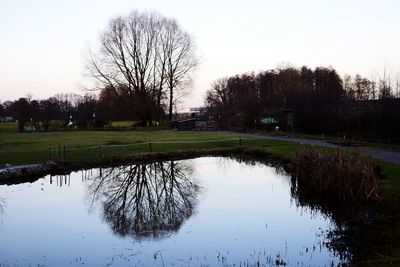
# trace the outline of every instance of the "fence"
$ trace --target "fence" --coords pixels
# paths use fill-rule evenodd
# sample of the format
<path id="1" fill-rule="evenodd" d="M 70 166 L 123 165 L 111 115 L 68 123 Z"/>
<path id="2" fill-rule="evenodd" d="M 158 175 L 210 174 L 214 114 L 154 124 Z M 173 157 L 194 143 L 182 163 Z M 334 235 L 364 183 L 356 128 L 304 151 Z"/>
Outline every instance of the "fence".
<path id="1" fill-rule="evenodd" d="M 48 160 L 59 160 L 63 161 L 70 160 L 80 160 L 85 161 L 96 160 L 100 160 L 106 157 L 120 156 L 124 155 L 149 152 L 160 152 L 169 150 L 184 149 L 200 149 L 220 147 L 225 147 L 242 146 L 244 140 L 250 140 L 239 137 L 238 138 L 210 140 L 188 141 L 154 141 L 150 140 L 146 142 L 141 142 L 129 144 L 102 145 L 86 147 L 71 147 L 67 144 L 60 145 L 56 146 L 48 147 Z"/>

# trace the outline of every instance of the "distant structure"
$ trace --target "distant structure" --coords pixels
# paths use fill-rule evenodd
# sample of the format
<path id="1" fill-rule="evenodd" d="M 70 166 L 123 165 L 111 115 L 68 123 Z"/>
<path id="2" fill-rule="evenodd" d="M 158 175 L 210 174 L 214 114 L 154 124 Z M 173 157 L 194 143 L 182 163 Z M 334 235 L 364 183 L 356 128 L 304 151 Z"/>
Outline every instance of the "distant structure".
<path id="1" fill-rule="evenodd" d="M 206 108 L 204 107 L 193 107 L 189 108 L 189 111 L 193 113 L 204 113 L 206 112 Z"/>
<path id="2" fill-rule="evenodd" d="M 191 107 L 189 108 L 183 108 L 178 111 L 175 115 L 175 120 L 193 119 L 203 114 L 205 114 L 206 110 L 206 108 L 204 107 Z"/>
<path id="3" fill-rule="evenodd" d="M 72 114 L 70 114 L 69 121 L 67 125 L 65 126 L 68 127 L 72 127 L 73 125 Z"/>
<path id="4" fill-rule="evenodd" d="M 192 130 L 196 128 L 196 120 L 194 117 L 193 119 L 175 120 L 170 122 L 170 129 L 185 130 Z"/>
<path id="5" fill-rule="evenodd" d="M 31 118 L 30 121 L 25 123 L 24 128 L 24 132 L 36 132 L 36 128 L 33 121 L 33 118 Z"/>
<path id="6" fill-rule="evenodd" d="M 176 119 L 170 122 L 170 129 L 185 130 L 191 130 L 195 129 L 199 122 L 204 120 L 204 115 L 206 111 L 206 107 L 192 107 L 188 109 L 183 109 L 178 112 L 177 113 L 175 117 Z"/>
<path id="7" fill-rule="evenodd" d="M 0 122 L 13 122 L 15 121 L 13 117 L 9 116 L 0 116 Z"/>

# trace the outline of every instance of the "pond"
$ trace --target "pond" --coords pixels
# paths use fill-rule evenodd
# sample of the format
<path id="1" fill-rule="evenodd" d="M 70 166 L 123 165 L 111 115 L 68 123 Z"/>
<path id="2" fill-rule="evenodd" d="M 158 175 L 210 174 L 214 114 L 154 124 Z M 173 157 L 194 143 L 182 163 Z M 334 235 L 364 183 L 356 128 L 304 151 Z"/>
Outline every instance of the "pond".
<path id="1" fill-rule="evenodd" d="M 0 226 L 0 266 L 72 266 L 76 265 L 97 266 L 337 266 L 345 262 L 329 245 L 328 233 L 336 227 L 332 219 L 306 206 L 300 206 L 292 196 L 290 176 L 280 169 L 259 163 L 248 163 L 238 160 L 219 157 L 204 157 L 188 160 L 170 161 L 81 171 L 65 176 L 46 176 L 34 182 L 0 186 L 1 205 Z"/>

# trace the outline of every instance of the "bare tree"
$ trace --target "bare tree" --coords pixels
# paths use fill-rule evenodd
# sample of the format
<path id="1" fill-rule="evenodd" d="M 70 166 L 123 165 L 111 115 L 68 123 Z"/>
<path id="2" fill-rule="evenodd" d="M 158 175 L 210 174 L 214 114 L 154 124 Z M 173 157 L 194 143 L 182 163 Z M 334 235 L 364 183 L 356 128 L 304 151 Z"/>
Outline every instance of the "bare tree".
<path id="1" fill-rule="evenodd" d="M 175 20 L 166 18 L 154 13 L 140 13 L 135 11 L 124 17 L 121 16 L 111 20 L 106 30 L 102 33 L 100 47 L 96 54 L 89 49 L 88 66 L 91 76 L 97 80 L 102 88 L 107 87 L 111 88 L 116 95 L 120 97 L 121 101 L 125 100 L 117 89 L 123 87 L 127 89 L 130 100 L 133 105 L 132 110 L 141 120 L 145 124 L 150 124 L 155 116 L 159 119 L 162 106 L 162 100 L 167 97 L 165 85 L 168 84 L 171 99 L 173 102 L 173 90 L 187 80 L 189 72 L 198 63 L 195 59 L 191 37 L 179 27 Z"/>
<path id="2" fill-rule="evenodd" d="M 400 73 L 397 73 L 395 81 L 395 85 L 394 94 L 396 98 L 399 98 L 400 96 Z"/>
<path id="3" fill-rule="evenodd" d="M 105 170 L 104 174 L 94 179 L 88 190 L 88 196 L 92 206 L 99 201 L 103 204 L 103 215 L 105 219 L 110 225 L 114 232 L 122 236 L 130 236 L 141 239 L 146 238 L 162 238 L 173 232 L 177 232 L 185 220 L 191 217 L 195 211 L 197 204 L 198 195 L 201 189 L 197 182 L 191 176 L 193 172 L 193 167 L 182 161 L 171 161 L 167 162 L 156 162 L 148 164 L 140 164 L 113 168 Z"/>
<path id="4" fill-rule="evenodd" d="M 382 99 L 388 99 L 393 97 L 392 90 L 391 77 L 390 73 L 388 74 L 386 65 L 384 66 L 383 75 L 379 80 L 378 87 L 379 85 L 379 98 Z"/>
<path id="5" fill-rule="evenodd" d="M 5 198 L 1 197 L 0 198 L 0 220 L 1 222 L 1 218 L 5 213 L 5 206 L 6 208 Z"/>
<path id="6" fill-rule="evenodd" d="M 163 40 L 164 55 L 166 59 L 166 81 L 168 86 L 169 96 L 169 120 L 172 121 L 173 108 L 179 97 L 185 95 L 187 87 L 191 84 L 190 73 L 198 65 L 199 61 L 194 52 L 194 44 L 191 36 L 180 28 L 179 24 L 175 20 L 171 20 L 164 24 L 164 34 L 165 38 Z"/>

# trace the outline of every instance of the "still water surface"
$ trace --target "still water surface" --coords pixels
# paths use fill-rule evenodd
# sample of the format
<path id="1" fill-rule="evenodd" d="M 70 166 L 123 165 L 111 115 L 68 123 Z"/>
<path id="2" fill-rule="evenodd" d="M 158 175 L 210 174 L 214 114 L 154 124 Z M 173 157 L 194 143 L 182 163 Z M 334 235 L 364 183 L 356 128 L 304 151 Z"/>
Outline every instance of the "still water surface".
<path id="1" fill-rule="evenodd" d="M 298 207 L 290 192 L 290 179 L 286 173 L 262 164 L 249 164 L 226 158 L 204 157 L 190 160 L 171 161 L 104 169 L 75 172 L 68 176 L 44 177 L 33 183 L 0 186 L 1 207 L 0 224 L 0 266 L 75 266 L 79 265 L 92 266 L 245 266 L 249 265 L 272 266 L 279 264 L 290 266 L 335 266 L 341 263 L 337 254 L 327 248 L 327 233 L 334 228 L 333 222 L 325 216 L 306 207 Z"/>

